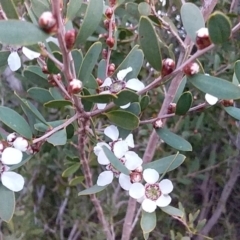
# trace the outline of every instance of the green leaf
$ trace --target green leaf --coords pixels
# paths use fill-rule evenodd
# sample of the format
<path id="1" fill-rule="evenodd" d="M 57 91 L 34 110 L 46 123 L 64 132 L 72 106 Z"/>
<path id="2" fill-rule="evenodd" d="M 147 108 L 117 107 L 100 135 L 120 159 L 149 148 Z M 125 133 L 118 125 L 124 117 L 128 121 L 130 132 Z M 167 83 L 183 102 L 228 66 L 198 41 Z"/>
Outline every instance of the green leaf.
<path id="1" fill-rule="evenodd" d="M 104 186 L 101 186 L 95 185 L 78 193 L 78 196 L 87 195 L 95 194 L 96 193 L 100 192 L 106 188 L 107 188 L 108 185 Z"/>
<path id="2" fill-rule="evenodd" d="M 10 54 L 10 51 L 1 51 L 0 54 L 0 67 L 8 65 L 7 64 L 7 60 Z"/>
<path id="3" fill-rule="evenodd" d="M 67 22 L 69 20 L 73 20 L 76 16 L 81 7 L 81 5 L 83 1 L 84 0 L 70 0 L 67 5 L 67 12 L 66 16 L 67 20 L 66 18 Z"/>
<path id="4" fill-rule="evenodd" d="M 144 111 L 148 106 L 150 102 L 150 97 L 148 95 L 144 95 L 144 97 L 143 95 L 140 102 L 141 110 L 142 111 Z"/>
<path id="5" fill-rule="evenodd" d="M 61 72 L 61 71 L 49 57 L 47 60 L 47 68 L 49 72 L 49 73 L 53 74 L 57 74 Z M 53 56 L 58 60 L 61 62 L 62 62 L 62 54 L 59 52 L 52 52 Z"/>
<path id="6" fill-rule="evenodd" d="M 21 102 L 29 111 L 33 113 L 36 118 L 45 124 L 47 124 L 47 123 L 43 116 L 42 115 L 34 105 L 29 101 L 20 97 L 20 95 L 19 97 L 15 91 L 15 94 Z"/>
<path id="7" fill-rule="evenodd" d="M 93 102 L 88 101 L 83 98 L 82 97 L 82 101 L 84 108 L 85 111 L 90 111 L 92 108 L 94 104 L 93 103 Z M 83 95 L 85 96 L 89 96 L 91 95 L 88 89 L 84 88 L 83 87 L 83 91 L 81 93 L 85 94 Z"/>
<path id="8" fill-rule="evenodd" d="M 66 178 L 69 177 L 75 173 L 80 167 L 80 163 L 76 163 L 74 164 L 63 171 L 62 176 L 62 177 Z"/>
<path id="9" fill-rule="evenodd" d="M 76 72 L 77 78 L 79 78 L 79 76 L 81 65 L 83 60 L 83 56 L 81 50 L 79 50 L 73 49 L 75 50 L 71 51 L 74 63 L 75 70 Z"/>
<path id="10" fill-rule="evenodd" d="M 47 137 L 47 142 L 48 142 L 53 145 L 56 146 L 61 145 L 65 145 L 67 141 L 67 138 L 66 129 L 61 129 L 63 130 L 58 130 L 60 131 L 56 132 L 53 134 L 48 138 Z"/>
<path id="11" fill-rule="evenodd" d="M 229 106 L 231 107 L 224 107 L 224 109 L 229 115 L 238 120 L 240 120 L 240 109 L 235 107 Z"/>
<path id="12" fill-rule="evenodd" d="M 161 210 L 168 214 L 173 216 L 177 216 L 181 218 L 184 216 L 183 210 L 182 212 L 180 209 L 170 206 L 166 206 L 168 207 L 161 207 Z"/>
<path id="13" fill-rule="evenodd" d="M 140 45 L 148 62 L 149 62 L 152 67 L 158 71 L 160 71 L 162 67 L 162 60 L 159 42 L 157 35 L 153 26 L 151 22 L 147 17 L 143 16 L 140 20 L 139 27 L 139 35 Z"/>
<path id="14" fill-rule="evenodd" d="M 192 3 L 184 3 L 181 8 L 180 14 L 184 28 L 189 36 L 194 43 L 196 39 L 196 32 L 201 28 L 205 27 L 205 22 L 202 14 L 200 10 L 197 6 Z"/>
<path id="15" fill-rule="evenodd" d="M 141 223 L 141 227 L 144 234 L 151 232 L 155 229 L 157 221 L 156 216 L 155 210 L 154 212 L 150 213 L 143 211 L 142 212 Z"/>
<path id="16" fill-rule="evenodd" d="M 14 3 L 13 0 L 2 0 L 0 1 L 1 5 L 1 6 L 8 19 L 19 19 L 19 17 Z"/>
<path id="17" fill-rule="evenodd" d="M 102 18 L 103 8 L 103 2 L 98 0 L 90 0 L 82 23 L 76 39 L 75 46 L 78 46 L 79 44 L 83 44 L 87 39 L 97 28 Z"/>
<path id="18" fill-rule="evenodd" d="M 44 104 L 45 107 L 50 108 L 62 108 L 66 106 L 72 106 L 72 102 L 68 100 L 54 100 L 50 101 Z"/>
<path id="19" fill-rule="evenodd" d="M 228 100 L 233 99 L 239 99 L 240 97 L 240 88 L 230 82 L 227 81 L 219 78 L 206 75 L 202 74 L 197 74 L 189 78 L 192 84 L 197 88 L 202 91 L 206 93 L 208 93 L 220 99 L 224 99 Z"/>
<path id="20" fill-rule="evenodd" d="M 139 100 L 139 95 L 134 92 L 130 90 L 126 90 L 126 89 L 121 91 L 117 94 L 117 98 L 113 100 L 114 102 L 117 106 L 122 106 L 128 103 L 134 102 L 138 102 Z"/>
<path id="21" fill-rule="evenodd" d="M 141 111 L 140 104 L 135 102 L 133 103 L 129 106 L 129 107 L 124 110 L 131 113 L 132 113 L 137 116 L 141 113 Z"/>
<path id="22" fill-rule="evenodd" d="M 32 45 L 39 42 L 43 41 L 49 37 L 49 35 L 48 35 L 39 28 L 30 22 L 17 20 L 1 20 L 0 23 L 1 34 L 0 35 L 0 42 L 5 44 L 12 45 L 22 45 L 20 46 Z"/>
<path id="23" fill-rule="evenodd" d="M 163 141 L 170 146 L 178 150 L 185 151 L 192 151 L 192 147 L 190 143 L 183 138 L 179 136 L 174 133 L 172 133 L 169 129 L 165 128 L 158 128 L 160 129 L 156 129 L 156 132 Z"/>
<path id="24" fill-rule="evenodd" d="M 125 7 L 127 12 L 131 15 L 136 19 L 138 20 L 140 16 L 139 13 L 138 8 L 138 4 L 130 2 L 128 3 L 126 3 Z"/>
<path id="25" fill-rule="evenodd" d="M 114 153 L 105 146 L 102 147 L 102 148 L 106 156 L 111 163 L 113 167 L 122 173 L 127 174 L 125 175 L 129 175 L 129 171 L 123 164 L 115 155 Z"/>
<path id="26" fill-rule="evenodd" d="M 136 44 L 123 61 L 118 67 L 115 71 L 114 74 L 117 74 L 119 70 L 125 69 L 129 67 L 132 67 L 133 70 L 129 73 L 127 74 L 126 79 L 137 78 L 138 75 L 141 69 L 143 64 L 144 56 L 142 50 L 138 49 L 139 46 L 137 45 Z"/>
<path id="27" fill-rule="evenodd" d="M 48 0 L 31 0 L 31 3 L 32 9 L 37 18 L 39 18 L 42 14 L 43 12 L 50 11 L 50 5 Z"/>
<path id="28" fill-rule="evenodd" d="M 105 115 L 106 115 L 110 121 L 116 125 L 125 129 L 132 130 L 137 128 L 139 124 L 139 118 L 133 114 L 122 110 L 115 110 L 107 113 L 102 114 Z"/>
<path id="29" fill-rule="evenodd" d="M 55 100 L 65 100 L 61 94 L 58 88 L 56 87 L 52 87 L 54 88 L 50 88 L 49 91 L 52 96 Z"/>
<path id="30" fill-rule="evenodd" d="M 231 25 L 230 21 L 227 16 L 222 13 L 218 11 L 217 11 L 210 15 L 208 22 L 208 26 L 209 34 L 211 41 L 215 44 L 220 44 L 229 41 L 229 38 L 231 34 Z"/>
<path id="31" fill-rule="evenodd" d="M 239 60 L 235 62 L 234 67 L 234 71 L 238 81 L 240 81 L 240 60 Z"/>
<path id="32" fill-rule="evenodd" d="M 187 79 L 185 75 L 181 82 L 178 88 L 177 92 L 173 101 L 173 103 L 177 103 L 177 102 L 182 94 L 186 85 L 187 81 Z"/>
<path id="33" fill-rule="evenodd" d="M 106 77 L 106 61 L 107 60 L 103 59 L 99 62 L 98 67 L 97 77 L 101 79 L 102 80 L 104 80 Z"/>
<path id="34" fill-rule="evenodd" d="M 38 102 L 42 103 L 43 104 L 52 100 L 53 100 L 53 98 L 48 90 L 42 88 L 36 87 L 35 87 L 28 89 L 28 93 L 31 97 L 32 98 Z"/>
<path id="35" fill-rule="evenodd" d="M 84 176 L 80 176 L 76 177 L 70 180 L 69 185 L 71 186 L 75 186 L 81 183 L 82 183 L 85 178 Z"/>
<path id="36" fill-rule="evenodd" d="M 86 87 L 93 84 L 90 81 L 90 76 L 96 64 L 97 64 L 98 58 L 102 50 L 102 45 L 100 42 L 96 42 L 90 47 L 83 60 L 80 71 L 79 78 L 83 83 L 85 88 Z M 103 3 L 100 0 L 101 4 Z"/>
<path id="37" fill-rule="evenodd" d="M 174 155 L 173 155 L 159 159 L 155 161 L 145 164 L 143 164 L 143 169 L 151 168 L 154 169 L 160 174 L 171 171 L 175 169 L 181 165 L 184 161 L 186 157 L 184 155 L 180 154 L 176 155 L 178 156 Z"/>
<path id="38" fill-rule="evenodd" d="M 11 218 L 12 219 L 15 209 L 15 197 L 14 192 L 8 189 L 1 184 L 0 185 L 0 219 L 1 219 L 6 222 L 10 222 Z"/>
<path id="39" fill-rule="evenodd" d="M 44 74 L 43 73 L 41 68 L 37 66 L 29 66 L 24 70 L 23 74 L 28 80 L 29 81 L 33 84 L 35 84 L 39 87 L 48 88 L 49 86 L 49 84 L 47 80 L 47 76 Z"/>
<path id="40" fill-rule="evenodd" d="M 147 16 L 151 14 L 151 8 L 149 4 L 145 2 L 141 2 L 138 6 L 138 10 L 140 14 L 140 15 Z"/>
<path id="41" fill-rule="evenodd" d="M 188 91 L 188 92 L 183 93 L 179 99 L 177 103 L 176 108 L 175 114 L 178 115 L 185 115 L 191 107 L 193 100 L 191 92 Z"/>
<path id="42" fill-rule="evenodd" d="M 81 98 L 88 101 L 95 103 L 108 103 L 112 101 L 112 100 L 117 98 L 117 96 L 113 94 L 99 94 L 97 95 L 81 95 Z"/>
<path id="43" fill-rule="evenodd" d="M 28 124 L 24 118 L 16 112 L 13 110 L 7 107 L 0 106 L 0 121 L 1 121 L 10 128 L 21 135 L 21 136 L 26 138 L 28 139 L 32 139 L 32 133 L 30 128 Z"/>

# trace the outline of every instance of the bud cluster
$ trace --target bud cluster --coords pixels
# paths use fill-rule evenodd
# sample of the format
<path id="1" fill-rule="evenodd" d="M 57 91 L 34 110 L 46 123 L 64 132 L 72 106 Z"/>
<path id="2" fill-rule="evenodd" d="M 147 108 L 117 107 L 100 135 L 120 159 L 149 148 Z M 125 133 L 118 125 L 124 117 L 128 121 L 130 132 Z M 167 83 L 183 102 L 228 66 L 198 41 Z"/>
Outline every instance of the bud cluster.
<path id="1" fill-rule="evenodd" d="M 71 94 L 77 94 L 81 92 L 82 88 L 82 82 L 80 80 L 76 79 L 72 79 L 69 83 L 68 88 L 68 93 Z"/>
<path id="2" fill-rule="evenodd" d="M 39 16 L 39 21 L 38 21 L 40 28 L 41 28 L 46 32 L 50 34 L 58 33 L 57 32 L 58 29 L 56 17 L 54 16 L 52 12 L 48 11 L 45 12 L 44 11 L 40 17 Z"/>
<path id="3" fill-rule="evenodd" d="M 199 73 L 200 68 L 198 63 L 194 62 L 195 63 L 190 63 L 186 65 L 183 69 L 183 72 L 188 76 L 192 76 L 198 73 Z"/>
<path id="4" fill-rule="evenodd" d="M 175 68 L 175 64 L 174 60 L 170 58 L 165 58 L 167 59 L 163 59 L 162 62 L 162 68 L 161 73 L 162 77 L 166 76 L 173 72 Z"/>
<path id="5" fill-rule="evenodd" d="M 110 49 L 111 48 L 114 46 L 115 42 L 114 38 L 113 37 L 113 33 L 115 29 L 116 25 L 115 24 L 114 15 L 113 17 L 114 12 L 112 7 L 107 8 L 105 12 L 106 19 L 104 21 L 104 26 L 108 32 L 108 34 L 103 34 L 102 36 L 106 38 L 106 43 Z M 112 1 L 113 5 L 115 5 L 114 1 L 113 3 Z M 111 7 L 112 5 L 111 4 L 111 0 L 110 2 Z"/>

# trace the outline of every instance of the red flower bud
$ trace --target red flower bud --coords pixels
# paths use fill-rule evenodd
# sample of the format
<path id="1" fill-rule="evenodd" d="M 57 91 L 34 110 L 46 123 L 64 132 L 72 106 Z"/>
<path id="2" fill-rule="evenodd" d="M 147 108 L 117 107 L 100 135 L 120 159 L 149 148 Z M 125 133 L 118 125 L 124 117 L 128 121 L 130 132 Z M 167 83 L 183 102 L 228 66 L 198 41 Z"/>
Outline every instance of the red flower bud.
<path id="1" fill-rule="evenodd" d="M 114 38 L 110 37 L 109 36 L 106 40 L 106 44 L 111 48 L 114 46 L 115 42 Z"/>
<path id="2" fill-rule="evenodd" d="M 70 29 L 72 30 L 69 30 L 66 32 L 64 38 L 65 36 L 65 40 L 66 48 L 69 50 L 71 50 L 73 47 L 74 46 L 77 35 L 77 31 L 74 29 Z"/>
<path id="3" fill-rule="evenodd" d="M 211 41 L 209 35 L 208 29 L 206 28 L 202 28 L 197 31 L 196 40 L 196 44 L 198 48 L 199 49 L 203 49 L 209 46 L 210 44 L 211 46 Z"/>
<path id="4" fill-rule="evenodd" d="M 175 113 L 176 107 L 176 103 L 170 103 L 168 107 L 168 111 L 167 112 L 168 114 Z"/>
<path id="5" fill-rule="evenodd" d="M 168 75 L 174 71 L 175 67 L 175 62 L 170 58 L 166 58 L 168 59 L 163 59 L 162 62 L 162 67 L 161 74 L 163 78 L 165 76 Z"/>
<path id="6" fill-rule="evenodd" d="M 101 86 L 103 84 L 103 80 L 102 80 L 99 78 L 96 79 L 98 86 Z"/>
<path id="7" fill-rule="evenodd" d="M 157 129 L 162 128 L 163 127 L 163 123 L 161 119 L 159 119 L 153 123 L 153 127 Z"/>
<path id="8" fill-rule="evenodd" d="M 70 94 L 79 94 L 77 93 L 81 92 L 82 88 L 82 82 L 80 80 L 76 79 L 73 79 L 69 82 L 68 91 Z"/>
<path id="9" fill-rule="evenodd" d="M 111 63 L 108 67 L 108 76 L 111 76 L 115 71 L 115 64 Z"/>
<path id="10" fill-rule="evenodd" d="M 102 52 L 102 57 L 103 59 L 107 59 L 107 55 L 108 53 L 107 49 L 103 49 Z"/>
<path id="11" fill-rule="evenodd" d="M 192 76 L 198 73 L 200 68 L 198 64 L 199 63 L 194 62 L 196 63 L 190 63 L 183 68 L 184 73 L 188 76 Z"/>
<path id="12" fill-rule="evenodd" d="M 234 102 L 232 99 L 230 100 L 223 100 L 222 99 L 221 104 L 225 107 L 233 106 Z"/>
<path id="13" fill-rule="evenodd" d="M 53 12 L 48 11 L 47 12 L 43 12 L 39 19 L 38 23 L 39 23 L 40 28 L 41 28 L 47 32 L 48 33 L 56 33 L 57 31 L 57 23 L 56 19 L 52 13 Z"/>
<path id="14" fill-rule="evenodd" d="M 49 72 L 46 65 L 45 64 L 42 68 L 42 72 L 45 74 L 49 74 Z"/>
<path id="15" fill-rule="evenodd" d="M 114 7 L 116 4 L 116 0 L 109 0 L 109 3 L 111 7 Z"/>
<path id="16" fill-rule="evenodd" d="M 107 18 L 111 19 L 111 18 L 113 14 L 113 9 L 109 7 L 109 8 L 106 9 L 105 14 Z"/>

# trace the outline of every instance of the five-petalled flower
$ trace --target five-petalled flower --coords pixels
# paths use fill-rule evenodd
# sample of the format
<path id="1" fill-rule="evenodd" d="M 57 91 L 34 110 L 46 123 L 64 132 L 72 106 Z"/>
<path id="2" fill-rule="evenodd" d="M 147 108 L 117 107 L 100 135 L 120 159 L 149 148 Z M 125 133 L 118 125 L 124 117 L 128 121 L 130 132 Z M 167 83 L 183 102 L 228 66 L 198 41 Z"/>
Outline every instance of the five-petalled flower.
<path id="1" fill-rule="evenodd" d="M 156 170 L 152 169 L 145 169 L 143 172 L 143 177 L 147 184 L 143 185 L 143 184 L 138 182 L 132 184 L 129 190 L 129 194 L 132 198 L 137 199 L 137 201 L 141 203 L 143 210 L 147 212 L 153 212 L 156 210 L 157 206 L 161 207 L 165 207 L 169 205 L 171 202 L 171 198 L 168 193 L 171 193 L 173 189 L 173 185 L 171 181 L 167 179 L 162 180 L 158 183 L 159 176 L 158 172 Z"/>
<path id="2" fill-rule="evenodd" d="M 128 88 L 135 91 L 139 91 L 143 89 L 144 88 L 144 84 L 139 80 L 136 78 L 129 79 L 128 81 L 125 81 L 125 76 L 126 78 L 127 74 L 133 70 L 132 67 L 128 67 L 128 68 L 121 70 L 117 73 L 117 80 L 115 81 L 108 77 L 109 78 L 106 78 L 104 82 L 101 86 L 101 88 L 107 88 L 109 89 L 100 93 L 101 94 L 106 94 L 117 93 L 123 89 Z M 98 103 L 97 105 L 98 109 L 103 109 L 105 108 L 107 104 L 103 103 L 103 104 Z M 131 103 L 127 103 L 126 105 L 120 107 L 124 109 L 129 107 Z"/>

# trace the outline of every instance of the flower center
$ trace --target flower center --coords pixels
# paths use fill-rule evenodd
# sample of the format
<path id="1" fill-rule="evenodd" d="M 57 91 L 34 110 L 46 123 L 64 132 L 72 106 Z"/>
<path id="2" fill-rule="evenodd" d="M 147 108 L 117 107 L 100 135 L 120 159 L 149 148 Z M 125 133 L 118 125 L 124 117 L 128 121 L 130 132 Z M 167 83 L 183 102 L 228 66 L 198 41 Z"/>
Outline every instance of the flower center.
<path id="1" fill-rule="evenodd" d="M 117 81 L 113 83 L 110 85 L 110 92 L 113 93 L 117 93 L 123 89 L 124 89 L 126 84 L 125 83 L 124 81 Z"/>
<path id="2" fill-rule="evenodd" d="M 118 178 L 121 172 L 119 171 L 115 168 L 114 167 L 111 163 L 107 165 L 106 168 L 107 170 L 112 171 L 115 177 Z M 123 163 L 124 164 L 125 164 L 125 160 L 123 159 L 119 159 L 119 161 Z"/>
<path id="3" fill-rule="evenodd" d="M 154 183 L 156 184 L 146 184 L 145 187 L 145 195 L 147 198 L 152 200 L 155 201 L 160 197 L 162 193 L 161 194 L 160 188 L 158 183 Z"/>

